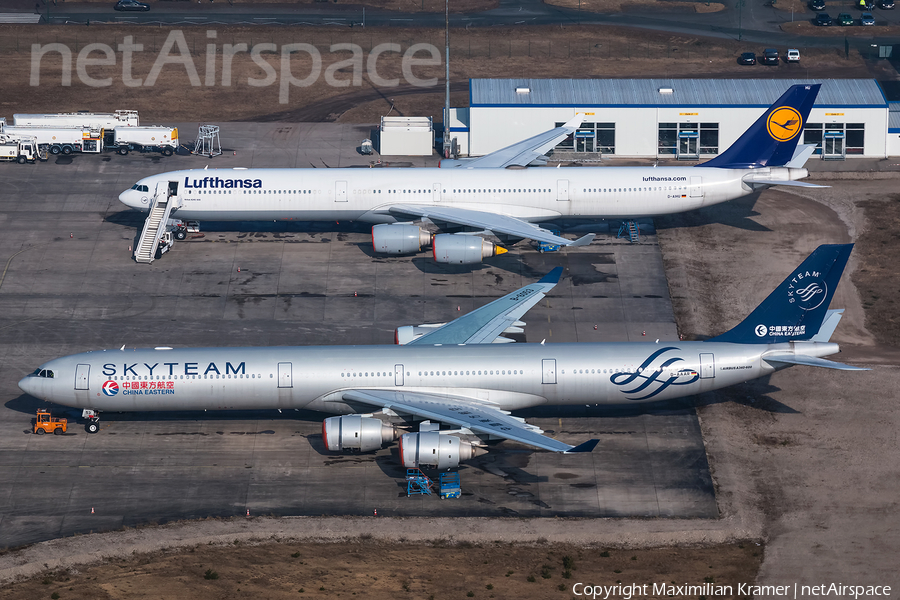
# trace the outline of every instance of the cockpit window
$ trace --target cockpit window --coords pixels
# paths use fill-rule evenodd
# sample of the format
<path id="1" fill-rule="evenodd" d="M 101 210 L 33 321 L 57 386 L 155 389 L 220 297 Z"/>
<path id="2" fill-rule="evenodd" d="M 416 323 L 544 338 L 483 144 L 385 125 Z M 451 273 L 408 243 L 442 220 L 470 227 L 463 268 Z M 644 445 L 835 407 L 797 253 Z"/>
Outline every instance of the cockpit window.
<path id="1" fill-rule="evenodd" d="M 131 189 L 136 191 L 143 192 L 149 192 L 149 187 L 146 185 L 134 184 Z"/>
<path id="2" fill-rule="evenodd" d="M 54 371 L 47 369 L 37 369 L 32 375 L 44 378 L 54 378 Z"/>

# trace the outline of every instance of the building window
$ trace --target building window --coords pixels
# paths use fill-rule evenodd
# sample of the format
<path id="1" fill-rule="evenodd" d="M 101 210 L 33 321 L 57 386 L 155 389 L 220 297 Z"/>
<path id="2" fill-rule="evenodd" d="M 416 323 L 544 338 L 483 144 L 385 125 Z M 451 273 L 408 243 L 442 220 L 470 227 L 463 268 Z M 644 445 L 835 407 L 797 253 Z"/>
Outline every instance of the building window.
<path id="1" fill-rule="evenodd" d="M 659 155 L 675 155 L 677 148 L 677 141 L 678 127 L 676 123 L 659 123 L 658 130 L 658 149 L 657 151 Z"/>
<path id="2" fill-rule="evenodd" d="M 822 155 L 823 129 L 823 124 L 819 123 L 806 123 L 804 127 L 804 135 L 803 144 L 816 144 L 816 148 L 814 152 L 815 155 Z"/>
<path id="3" fill-rule="evenodd" d="M 845 138 L 845 148 L 846 154 L 851 154 L 860 155 L 864 154 L 864 129 L 865 127 L 863 123 L 846 123 Z"/>
<path id="4" fill-rule="evenodd" d="M 615 123 L 583 123 L 574 134 L 569 136 L 558 144 L 555 149 L 559 150 L 590 153 L 615 154 Z M 557 122 L 555 127 L 561 127 L 565 123 Z"/>
<path id="5" fill-rule="evenodd" d="M 714 155 L 719 154 L 719 127 L 718 123 L 701 123 L 699 133 L 699 154 Z"/>

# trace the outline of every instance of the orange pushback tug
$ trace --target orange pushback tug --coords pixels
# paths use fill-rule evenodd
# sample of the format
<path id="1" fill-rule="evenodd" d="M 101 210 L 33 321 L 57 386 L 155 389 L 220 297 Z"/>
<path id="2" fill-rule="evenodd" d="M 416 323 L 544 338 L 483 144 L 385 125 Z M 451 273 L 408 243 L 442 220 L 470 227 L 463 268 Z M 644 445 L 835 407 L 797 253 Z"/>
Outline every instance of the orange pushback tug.
<path id="1" fill-rule="evenodd" d="M 61 435 L 67 432 L 67 419 L 63 418 L 58 418 L 52 417 L 48 411 L 39 409 L 37 412 L 37 417 L 34 426 L 33 433 L 40 435 L 47 433 L 52 433 L 56 435 Z"/>

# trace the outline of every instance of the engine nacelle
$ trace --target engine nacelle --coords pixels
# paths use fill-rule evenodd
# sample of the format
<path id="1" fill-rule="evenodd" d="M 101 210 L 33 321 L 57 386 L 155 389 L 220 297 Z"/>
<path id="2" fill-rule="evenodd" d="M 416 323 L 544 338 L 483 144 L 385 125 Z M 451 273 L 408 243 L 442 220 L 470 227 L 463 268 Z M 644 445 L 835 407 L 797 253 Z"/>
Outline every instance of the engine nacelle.
<path id="1" fill-rule="evenodd" d="M 472 235 L 446 234 L 439 234 L 434 236 L 432 241 L 433 255 L 436 262 L 447 264 L 474 264 L 481 263 L 484 258 L 495 256 L 508 252 L 505 248 L 496 245 L 480 237 Z"/>
<path id="2" fill-rule="evenodd" d="M 431 245 L 431 234 L 417 226 L 408 224 L 379 224 L 372 227 L 372 240 L 374 252 L 382 254 L 410 254 L 420 252 L 422 247 Z"/>
<path id="3" fill-rule="evenodd" d="M 429 466 L 440 470 L 458 467 L 461 461 L 466 461 L 486 453 L 483 449 L 452 435 L 442 434 L 436 431 L 421 432 L 403 434 L 400 438 L 399 452 L 401 461 L 405 468 L 417 468 L 423 466 Z"/>
<path id="4" fill-rule="evenodd" d="M 356 415 L 347 415 L 327 418 L 323 422 L 323 438 L 327 451 L 352 451 L 367 452 L 380 449 L 384 445 L 398 438 L 395 428 L 375 418 Z"/>

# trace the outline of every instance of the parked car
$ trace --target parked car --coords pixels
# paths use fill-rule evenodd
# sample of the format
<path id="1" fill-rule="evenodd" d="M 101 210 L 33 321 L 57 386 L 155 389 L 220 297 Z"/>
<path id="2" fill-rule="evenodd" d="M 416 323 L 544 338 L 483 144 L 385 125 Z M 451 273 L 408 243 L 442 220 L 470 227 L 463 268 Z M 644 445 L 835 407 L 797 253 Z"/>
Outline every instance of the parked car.
<path id="1" fill-rule="evenodd" d="M 867 12 L 863 12 L 860 17 L 860 24 L 864 26 L 871 26 L 875 25 L 875 20 L 872 14 Z"/>
<path id="2" fill-rule="evenodd" d="M 786 61 L 790 63 L 791 62 L 800 62 L 800 55 L 799 50 L 795 49 L 788 49 L 786 55 Z"/>
<path id="3" fill-rule="evenodd" d="M 854 20 L 852 16 L 848 13 L 840 13 L 837 18 L 838 24 L 842 26 L 851 26 L 854 24 Z"/>
<path id="4" fill-rule="evenodd" d="M 743 52 L 738 59 L 738 63 L 742 65 L 756 65 L 756 57 L 755 53 L 751 52 Z"/>
<path id="5" fill-rule="evenodd" d="M 825 9 L 825 0 L 809 0 L 808 6 L 812 10 L 816 11 L 820 11 Z"/>
<path id="6" fill-rule="evenodd" d="M 779 64 L 779 54 L 777 50 L 772 48 L 768 48 L 763 51 L 762 63 L 768 65 L 775 65 Z"/>
<path id="7" fill-rule="evenodd" d="M 887 10 L 894 9 L 895 5 L 894 4 L 894 0 L 879 0 L 877 4 L 878 8 Z"/>
<path id="8" fill-rule="evenodd" d="M 114 6 L 114 10 L 121 11 L 150 11 L 150 5 L 134 0 L 118 0 Z"/>
<path id="9" fill-rule="evenodd" d="M 828 13 L 818 13 L 815 18 L 814 24 L 818 26 L 828 26 L 832 25 L 832 19 Z"/>

